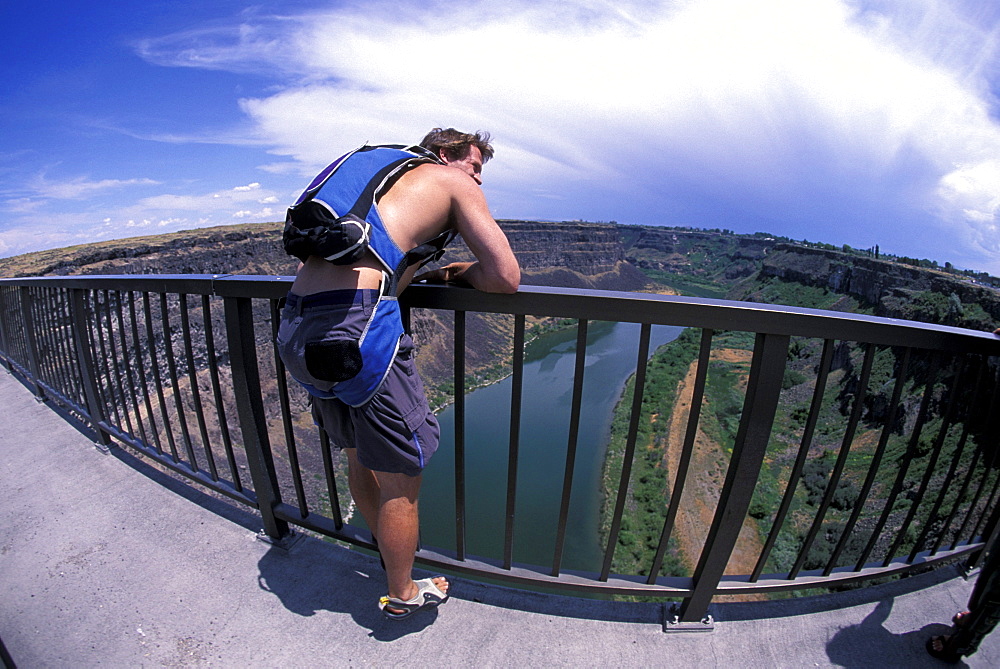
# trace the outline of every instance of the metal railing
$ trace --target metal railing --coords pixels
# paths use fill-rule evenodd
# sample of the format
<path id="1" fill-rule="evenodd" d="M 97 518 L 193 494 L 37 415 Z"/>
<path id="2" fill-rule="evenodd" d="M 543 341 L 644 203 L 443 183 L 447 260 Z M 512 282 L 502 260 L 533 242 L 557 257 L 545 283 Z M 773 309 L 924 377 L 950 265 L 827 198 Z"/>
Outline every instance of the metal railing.
<path id="1" fill-rule="evenodd" d="M 936 566 L 964 556 L 974 561 L 998 531 L 998 341 L 990 334 L 890 319 L 759 304 L 629 293 L 524 287 L 516 295 L 491 295 L 464 288 L 414 285 L 405 293 L 406 312 L 446 314 L 453 327 L 455 545 L 421 547 L 418 562 L 458 573 L 580 592 L 680 598 L 680 620 L 699 621 L 714 596 L 836 586 Z M 29 381 L 38 398 L 55 401 L 92 428 L 99 445 L 121 442 L 200 485 L 259 510 L 267 537 L 279 542 L 289 535 L 289 524 L 372 549 L 369 533 L 347 520 L 346 477 L 327 440 L 310 422 L 306 394 L 287 378 L 272 344 L 288 277 L 159 275 L 0 279 L 0 363 Z M 527 318 L 571 319 L 577 330 L 573 387 L 564 465 L 543 484 L 561 491 L 551 564 L 541 565 L 514 562 L 518 482 L 519 434 L 534 427 L 520 422 Z M 602 495 L 573 481 L 587 358 L 587 326 L 596 320 L 641 324 L 635 348 L 635 375 L 619 409 L 625 418 L 620 464 L 607 470 L 601 568 L 586 572 L 562 569 L 573 495 Z M 512 315 L 510 428 L 505 503 L 487 512 L 504 517 L 503 554 L 487 556 L 467 554 L 466 450 L 478 428 L 465 422 L 467 319 L 476 314 Z M 664 480 L 654 504 L 639 509 L 637 462 L 661 443 L 642 430 L 664 407 L 650 407 L 650 332 L 653 325 L 683 326 L 695 332 L 686 414 L 677 400 L 674 459 L 651 455 Z M 702 536 L 678 549 L 677 532 L 702 473 L 693 466 L 713 417 L 713 371 L 738 377 L 739 409 L 732 434 L 712 428 L 723 449 L 719 486 L 709 497 Z M 739 370 L 720 363 L 720 342 L 733 333 L 749 333 L 749 367 Z M 638 517 L 657 530 L 627 572 L 620 567 L 632 523 Z"/>

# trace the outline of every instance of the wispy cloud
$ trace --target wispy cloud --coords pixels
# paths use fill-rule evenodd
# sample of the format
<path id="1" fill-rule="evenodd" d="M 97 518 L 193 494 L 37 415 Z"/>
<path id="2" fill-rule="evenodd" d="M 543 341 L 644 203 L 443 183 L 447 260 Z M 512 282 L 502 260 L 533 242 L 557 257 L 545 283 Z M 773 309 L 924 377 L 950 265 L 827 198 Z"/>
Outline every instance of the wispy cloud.
<path id="1" fill-rule="evenodd" d="M 1000 271 L 1000 158 L 997 92 L 1000 88 L 1000 6 L 975 0 L 715 0 L 506 2 L 375 1 L 337 4 L 332 9 L 272 15 L 257 7 L 232 18 L 136 42 L 136 54 L 158 66 L 251 75 L 269 87 L 230 92 L 243 115 L 220 130 L 193 127 L 185 132 L 149 130 L 131 135 L 164 143 L 233 145 L 245 150 L 266 147 L 253 175 L 240 175 L 241 191 L 205 187 L 171 188 L 112 210 L 111 221 L 253 219 L 275 211 L 323 165 L 360 142 L 415 141 L 434 125 L 493 131 L 499 153 L 487 170 L 487 193 L 497 216 L 717 226 L 865 246 L 877 242 L 885 249 Z M 88 179 L 60 183 L 66 199 L 125 187 L 130 180 Z M 14 192 L 7 206 L 31 207 Z"/>
<path id="2" fill-rule="evenodd" d="M 38 175 L 29 185 L 37 198 L 48 198 L 68 200 L 86 198 L 101 192 L 133 186 L 149 186 L 156 185 L 160 182 L 145 178 L 92 180 L 86 177 L 77 177 L 66 180 L 52 180 L 43 175 Z"/>
<path id="3" fill-rule="evenodd" d="M 198 37 L 217 39 L 197 59 L 189 48 L 176 54 L 190 63 L 211 60 L 213 67 L 251 67 L 266 60 L 286 72 L 311 73 L 308 83 L 291 83 L 272 96 L 244 99 L 241 105 L 276 154 L 288 156 L 308 173 L 360 140 L 398 141 L 441 123 L 494 130 L 511 160 L 496 168 L 499 182 L 520 214 L 531 214 L 533 184 L 550 184 L 546 197 L 599 185 L 607 195 L 638 194 L 662 187 L 664 178 L 717 180 L 720 190 L 753 189 L 778 207 L 794 198 L 807 199 L 812 176 L 822 182 L 815 195 L 847 197 L 884 179 L 894 188 L 902 170 L 920 169 L 914 180 L 936 183 L 930 190 L 901 197 L 917 209 L 934 209 L 943 221 L 978 228 L 995 220 L 998 206 L 989 163 L 1000 147 L 1000 131 L 991 115 L 982 74 L 995 66 L 996 30 L 941 2 L 859 5 L 830 0 L 747 3 L 736 0 L 611 6 L 603 3 L 513 4 L 501 10 L 477 4 L 392 12 L 350 6 L 299 20 L 265 21 L 257 28 Z M 830 194 L 829 177 L 837 177 L 844 186 Z M 245 57 L 262 39 L 269 47 Z M 264 32 L 288 46 L 277 50 Z M 812 197 L 816 209 L 825 208 L 821 197 Z M 428 44 L 428 26 L 434 26 L 433 45 Z"/>

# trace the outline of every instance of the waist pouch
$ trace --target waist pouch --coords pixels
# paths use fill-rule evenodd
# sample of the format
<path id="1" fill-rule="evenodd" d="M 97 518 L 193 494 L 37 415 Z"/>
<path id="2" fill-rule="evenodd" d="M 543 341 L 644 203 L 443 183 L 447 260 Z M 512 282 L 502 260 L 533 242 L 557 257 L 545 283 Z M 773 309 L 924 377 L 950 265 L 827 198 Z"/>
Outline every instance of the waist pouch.
<path id="1" fill-rule="evenodd" d="M 378 298 L 379 290 L 354 290 L 324 293 L 302 297 L 289 293 L 282 316 L 276 341 L 279 354 L 290 375 L 312 395 L 323 398 L 336 398 L 352 406 L 362 406 L 376 394 L 399 352 L 404 332 L 397 299 L 390 297 Z"/>

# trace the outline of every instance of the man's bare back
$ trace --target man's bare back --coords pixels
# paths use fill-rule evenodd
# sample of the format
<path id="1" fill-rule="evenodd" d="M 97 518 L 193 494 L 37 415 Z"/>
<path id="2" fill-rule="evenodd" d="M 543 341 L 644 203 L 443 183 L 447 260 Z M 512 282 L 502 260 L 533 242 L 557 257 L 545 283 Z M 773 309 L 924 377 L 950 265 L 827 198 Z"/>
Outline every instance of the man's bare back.
<path id="1" fill-rule="evenodd" d="M 481 190 L 479 174 L 482 164 L 478 149 L 473 147 L 466 162 L 452 161 L 452 165 L 421 165 L 404 174 L 376 204 L 387 231 L 401 251 L 408 251 L 452 227 L 459 232 L 477 259 L 478 263 L 454 263 L 451 271 L 438 270 L 439 274 L 429 276 L 441 280 L 464 280 L 477 288 L 491 292 L 514 292 L 521 278 L 518 266 L 506 238 L 493 219 Z M 335 265 L 312 255 L 299 270 L 291 291 L 302 296 L 337 289 L 378 289 L 382 280 L 381 264 L 370 253 L 352 266 Z M 408 269 L 399 282 L 400 293 L 411 282 L 417 266 Z"/>

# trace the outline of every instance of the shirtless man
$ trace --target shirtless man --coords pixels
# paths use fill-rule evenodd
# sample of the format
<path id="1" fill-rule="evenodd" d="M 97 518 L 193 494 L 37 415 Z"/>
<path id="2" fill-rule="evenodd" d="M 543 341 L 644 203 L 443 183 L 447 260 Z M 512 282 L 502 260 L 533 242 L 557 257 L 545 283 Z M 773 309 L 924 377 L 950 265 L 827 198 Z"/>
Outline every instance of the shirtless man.
<path id="1" fill-rule="evenodd" d="M 389 618 L 403 618 L 424 605 L 435 605 L 447 598 L 448 582 L 442 577 L 413 581 L 412 568 L 418 540 L 418 496 L 422 468 L 437 446 L 439 432 L 436 419 L 429 411 L 420 380 L 413 367 L 412 344 L 406 334 L 399 336 L 399 351 L 373 397 L 359 405 L 350 405 L 341 399 L 314 397 L 314 417 L 347 454 L 351 494 L 376 539 L 387 572 L 388 594 L 379 604 Z M 485 292 L 512 293 L 518 289 L 521 272 L 506 237 L 492 217 L 480 187 L 483 164 L 493 155 L 488 136 L 437 128 L 420 143 L 435 154 L 443 164 L 423 163 L 407 171 L 377 200 L 377 210 L 388 233 L 402 252 L 408 251 L 452 229 L 461 235 L 477 261 L 450 264 L 422 275 L 421 279 L 466 283 Z M 370 251 L 353 265 L 337 265 L 313 254 L 304 260 L 291 287 L 278 336 L 279 351 L 291 375 L 305 385 L 314 381 L 309 375 L 323 360 L 306 370 L 309 340 L 330 339 L 332 331 L 360 334 L 366 327 L 386 275 L 383 267 Z M 418 268 L 415 264 L 400 275 L 396 295 L 409 284 Z M 327 324 L 309 334 L 302 324 L 325 319 Z"/>

